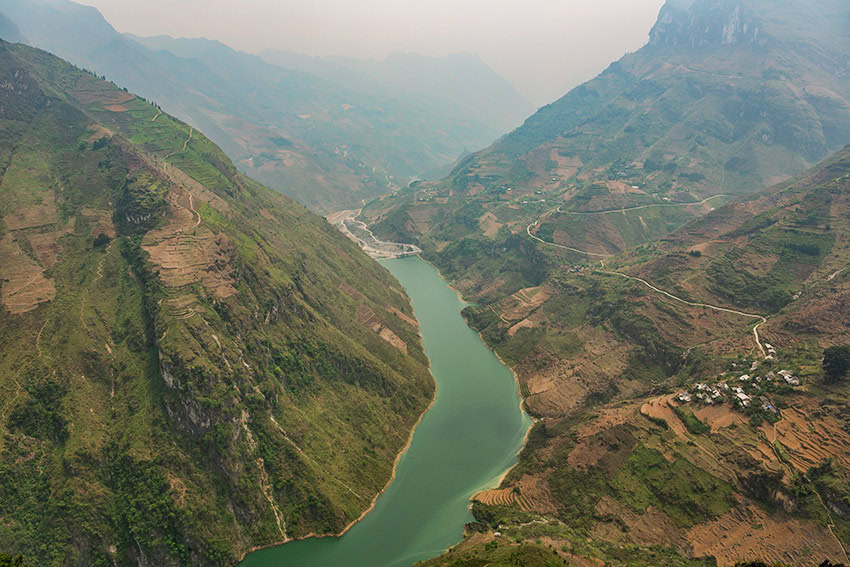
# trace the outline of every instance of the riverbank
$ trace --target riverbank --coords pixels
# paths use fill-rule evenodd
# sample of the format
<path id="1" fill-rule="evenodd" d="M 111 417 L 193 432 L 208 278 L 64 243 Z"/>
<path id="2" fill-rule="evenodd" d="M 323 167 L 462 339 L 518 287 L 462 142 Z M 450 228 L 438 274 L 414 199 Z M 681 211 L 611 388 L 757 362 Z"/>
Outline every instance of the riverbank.
<path id="1" fill-rule="evenodd" d="M 392 482 L 375 500 L 370 510 L 347 529 L 343 537 L 326 537 L 295 541 L 248 555 L 242 567 L 305 565 L 313 567 L 408 567 L 415 562 L 431 558 L 461 541 L 464 525 L 473 519 L 469 509 L 470 498 L 484 487 L 500 481 L 516 462 L 531 424 L 530 418 L 522 411 L 514 373 L 502 364 L 460 314 L 466 304 L 431 265 L 417 258 L 381 261 L 402 284 L 412 300 L 424 345 L 437 386 L 435 399 L 416 427 L 405 451 L 398 456 Z"/>
<path id="2" fill-rule="evenodd" d="M 242 563 L 248 555 L 255 552 L 281 546 L 293 542 L 316 538 L 339 538 L 343 536 L 369 513 L 374 509 L 378 500 L 392 484 L 395 479 L 400 461 L 410 448 L 415 432 L 425 416 L 432 409 L 437 397 L 438 384 L 432 373 L 434 384 L 434 392 L 429 403 L 413 425 L 408 436 L 407 441 L 395 458 L 390 478 L 384 486 L 373 498 L 369 506 L 359 516 L 344 527 L 340 532 L 333 534 L 320 534 L 310 533 L 302 537 L 292 538 L 251 548 L 242 553 L 236 564 Z M 408 297 L 408 302 L 413 312 L 414 319 L 418 321 L 415 308 Z M 421 341 L 425 341 L 419 328 L 417 333 Z M 430 370 L 431 364 L 429 357 L 427 366 Z"/>

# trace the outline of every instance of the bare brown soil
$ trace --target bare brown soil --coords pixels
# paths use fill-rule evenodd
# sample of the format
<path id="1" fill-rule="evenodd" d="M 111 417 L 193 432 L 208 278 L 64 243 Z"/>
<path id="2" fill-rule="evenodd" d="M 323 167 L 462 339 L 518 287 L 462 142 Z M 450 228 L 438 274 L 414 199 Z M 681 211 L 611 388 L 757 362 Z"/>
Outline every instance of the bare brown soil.
<path id="1" fill-rule="evenodd" d="M 360 292 L 348 284 L 344 282 L 339 285 L 338 289 L 353 299 L 363 299 L 364 297 Z"/>
<path id="2" fill-rule="evenodd" d="M 726 403 L 701 407 L 694 412 L 697 417 L 707 425 L 711 427 L 712 432 L 716 432 L 734 425 L 743 425 L 747 424 L 745 417 L 739 412 L 735 410 L 731 404 Z"/>
<path id="3" fill-rule="evenodd" d="M 60 251 L 60 247 L 57 242 L 58 238 L 64 233 L 59 231 L 37 234 L 31 234 L 27 236 L 30 246 L 44 269 L 48 268 L 56 264 Z"/>
<path id="4" fill-rule="evenodd" d="M 18 230 L 34 228 L 58 223 L 58 212 L 55 203 L 55 197 L 52 191 L 45 193 L 41 204 L 18 208 L 15 212 L 4 216 L 3 220 L 9 230 Z"/>
<path id="5" fill-rule="evenodd" d="M 14 314 L 21 314 L 33 310 L 41 303 L 53 300 L 56 294 L 56 289 L 52 280 L 45 277 L 41 267 L 33 260 L 25 254 L 11 233 L 7 233 L 0 241 L 0 282 L 2 282 L 2 302 L 9 311 Z"/>
<path id="6" fill-rule="evenodd" d="M 496 235 L 503 224 L 498 222 L 496 215 L 491 212 L 486 212 L 479 220 L 479 225 L 484 235 L 484 236 L 491 237 Z"/>
<path id="7" fill-rule="evenodd" d="M 719 567 L 725 567 L 757 557 L 769 564 L 777 562 L 794 565 L 817 564 L 826 559 L 835 559 L 844 556 L 840 546 L 827 530 L 813 522 L 794 519 L 779 512 L 769 515 L 754 505 L 741 505 L 714 521 L 693 527 L 686 535 L 695 555 L 712 555 L 716 557 Z"/>
<path id="8" fill-rule="evenodd" d="M 395 315 L 400 319 L 409 325 L 415 328 L 419 329 L 419 323 L 414 319 L 408 316 L 393 306 L 388 306 L 387 310 Z"/>
<path id="9" fill-rule="evenodd" d="M 402 352 L 407 352 L 407 344 L 390 329 L 384 326 L 373 310 L 365 304 L 360 304 L 354 313 L 359 324 L 369 329 L 378 334 L 378 336 Z"/>
<path id="10" fill-rule="evenodd" d="M 213 296 L 220 299 L 228 297 L 236 293 L 233 283 L 232 274 L 235 268 L 233 262 L 233 243 L 223 235 L 216 235 L 206 228 L 200 225 L 200 220 L 193 208 L 192 197 L 188 192 L 180 196 L 175 192 L 171 192 L 168 197 L 171 207 L 168 221 L 162 228 L 151 231 L 145 236 L 143 247 L 150 255 L 151 261 L 159 267 L 160 278 L 168 288 L 177 288 L 199 283 Z"/>

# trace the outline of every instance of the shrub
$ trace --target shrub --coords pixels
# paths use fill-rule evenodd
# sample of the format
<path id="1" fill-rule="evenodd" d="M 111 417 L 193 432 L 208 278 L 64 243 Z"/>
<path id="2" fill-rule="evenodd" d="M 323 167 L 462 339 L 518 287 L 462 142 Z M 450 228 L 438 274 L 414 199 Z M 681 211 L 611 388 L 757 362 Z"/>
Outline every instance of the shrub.
<path id="1" fill-rule="evenodd" d="M 825 349 L 823 361 L 824 378 L 827 383 L 835 383 L 843 379 L 850 370 L 850 346 L 845 345 L 841 346 L 835 346 Z"/>
<path id="2" fill-rule="evenodd" d="M 110 237 L 103 233 L 101 233 L 93 240 L 93 248 L 97 248 L 105 246 L 110 242 Z"/>

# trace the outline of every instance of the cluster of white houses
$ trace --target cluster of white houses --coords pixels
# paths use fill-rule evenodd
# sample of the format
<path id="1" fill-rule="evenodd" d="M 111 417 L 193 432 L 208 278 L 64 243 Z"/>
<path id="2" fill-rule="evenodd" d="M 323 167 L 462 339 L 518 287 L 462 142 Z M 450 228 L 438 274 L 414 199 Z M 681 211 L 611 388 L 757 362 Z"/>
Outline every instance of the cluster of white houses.
<path id="1" fill-rule="evenodd" d="M 682 403 L 700 402 L 706 405 L 720 404 L 730 401 L 736 406 L 745 409 L 750 408 L 755 404 L 765 412 L 778 413 L 776 406 L 770 398 L 762 393 L 766 384 L 786 384 L 793 387 L 800 386 L 801 381 L 788 370 L 781 370 L 775 373 L 771 371 L 762 376 L 753 376 L 747 374 L 710 385 L 703 383 L 696 383 L 690 391 L 681 392 L 677 396 L 677 400 Z M 751 368 L 750 372 L 755 372 L 759 365 L 756 361 Z"/>

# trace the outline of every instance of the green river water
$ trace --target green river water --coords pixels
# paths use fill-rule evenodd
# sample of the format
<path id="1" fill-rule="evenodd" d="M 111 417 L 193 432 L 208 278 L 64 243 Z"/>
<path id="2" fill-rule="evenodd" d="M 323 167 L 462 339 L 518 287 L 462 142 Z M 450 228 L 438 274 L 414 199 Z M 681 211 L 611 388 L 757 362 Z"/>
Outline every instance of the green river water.
<path id="1" fill-rule="evenodd" d="M 380 262 L 400 281 L 412 300 L 437 388 L 437 399 L 417 428 L 408 451 L 400 459 L 394 481 L 379 498 L 374 509 L 340 538 L 313 538 L 251 553 L 240 567 L 404 567 L 439 554 L 462 539 L 463 524 L 473 520 L 468 508 L 470 495 L 483 488 L 494 487 L 498 479 L 514 462 L 531 421 L 520 409 L 520 400 L 513 375 L 483 343 L 475 332 L 467 326 L 460 313 L 465 305 L 432 267 L 417 256 Z"/>

